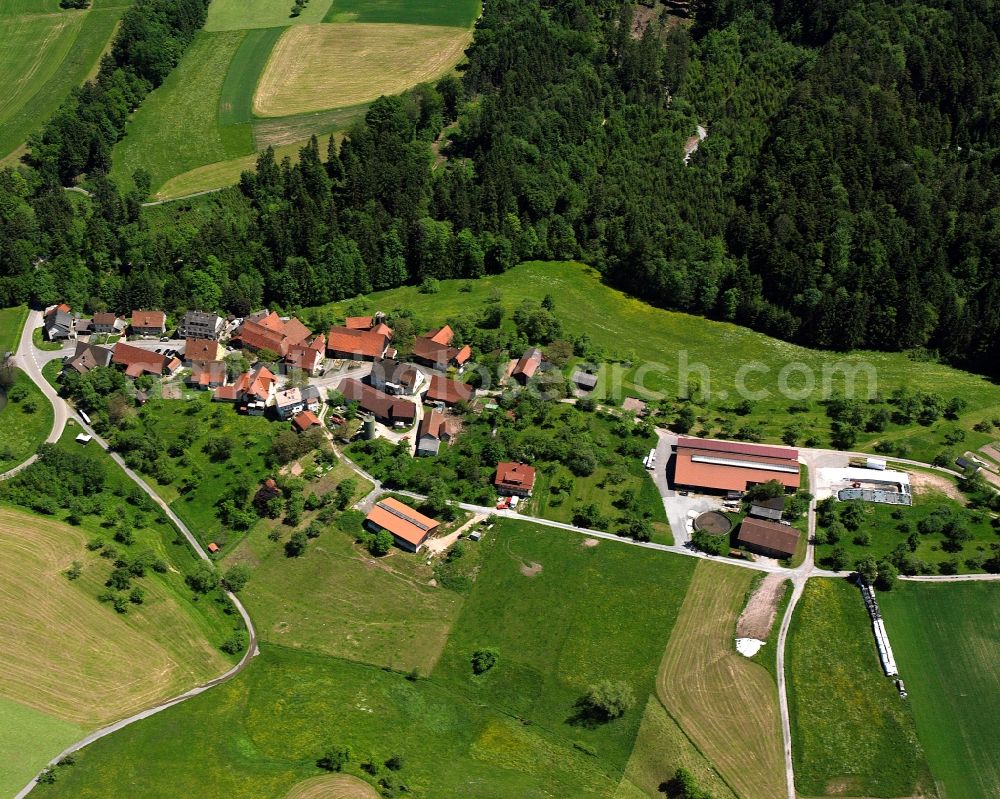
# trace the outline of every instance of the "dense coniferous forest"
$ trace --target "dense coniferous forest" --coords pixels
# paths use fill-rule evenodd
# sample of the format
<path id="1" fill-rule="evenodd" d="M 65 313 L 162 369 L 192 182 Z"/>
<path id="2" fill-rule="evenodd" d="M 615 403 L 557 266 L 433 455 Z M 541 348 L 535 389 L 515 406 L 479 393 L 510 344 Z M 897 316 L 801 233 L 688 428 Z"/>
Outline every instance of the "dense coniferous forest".
<path id="1" fill-rule="evenodd" d="M 123 133 L 127 114 L 174 66 L 205 15 L 205 0 L 141 0 L 127 17 L 96 82 L 78 92 L 33 141 L 28 166 L 0 173 L 0 303 L 70 301 L 77 309 L 212 308 L 240 313 L 264 304 L 290 309 L 429 278 L 468 277 L 505 270 L 522 259 L 581 259 L 601 269 L 608 281 L 656 304 L 744 324 L 783 338 L 822 348 L 928 349 L 965 366 L 995 371 L 1000 354 L 1000 15 L 993 0 L 820 0 L 703 0 L 690 21 L 663 14 L 646 26 L 647 10 L 608 0 L 489 0 L 461 75 L 375 104 L 339 148 L 313 141 L 295 165 L 266 153 L 237 186 L 196 204 L 174 203 L 171 212 L 142 210 L 148 180 L 140 173 L 123 194 L 105 178 L 111 146 Z M 61 187 L 81 180 L 94 194 L 88 203 L 69 198 Z M 709 134 L 685 164 L 685 146 L 701 124 Z"/>

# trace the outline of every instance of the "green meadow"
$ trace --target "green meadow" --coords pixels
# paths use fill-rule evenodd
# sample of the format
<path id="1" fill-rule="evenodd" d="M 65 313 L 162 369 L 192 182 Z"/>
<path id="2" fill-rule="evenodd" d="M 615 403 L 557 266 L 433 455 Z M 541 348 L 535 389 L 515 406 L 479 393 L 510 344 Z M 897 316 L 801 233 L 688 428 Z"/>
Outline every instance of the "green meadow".
<path id="1" fill-rule="evenodd" d="M 54 413 L 51 403 L 25 373 L 17 368 L 15 381 L 6 398 L 0 394 L 0 473 L 21 463 L 31 456 L 46 439 L 52 429 Z"/>
<path id="2" fill-rule="evenodd" d="M 456 27 L 470 27 L 479 16 L 481 5 L 479 0 L 334 0 L 323 21 L 335 23 L 347 22 L 376 23 L 417 24 Z"/>
<path id="3" fill-rule="evenodd" d="M 254 583 L 307 587 L 290 614 L 306 618 L 287 632 L 283 644 L 263 642 L 260 656 L 236 679 L 94 744 L 81 752 L 74 767 L 60 770 L 56 784 L 38 787 L 37 796 L 82 799 L 112 796 L 123 785 L 147 799 L 194 795 L 212 799 L 247 799 L 284 795 L 295 783 L 320 773 L 314 762 L 327 746 L 348 746 L 352 757 L 344 770 L 371 783 L 394 776 L 381 764 L 397 753 L 405 764 L 395 775 L 413 795 L 436 799 L 541 799 L 552 796 L 615 797 L 623 787 L 666 780 L 678 764 L 688 763 L 714 785 L 718 779 L 658 710 L 647 708 L 658 666 L 694 569 L 692 560 L 603 541 L 590 548 L 575 534 L 503 519 L 477 545 L 481 568 L 470 593 L 462 596 L 445 589 L 404 585 L 385 598 L 381 590 L 419 572 L 392 560 L 416 557 L 397 552 L 368 567 L 343 532 L 325 531 L 299 559 L 272 558 L 253 536 L 234 554 L 257 557 L 245 596 L 251 605 L 275 602 L 272 587 L 255 596 Z M 328 627 L 332 639 L 356 618 L 363 620 L 374 611 L 384 616 L 392 604 L 401 625 L 423 613 L 435 615 L 451 633 L 435 668 L 407 675 L 390 651 L 371 648 L 348 657 L 314 651 L 344 645 L 302 637 L 302 626 Z M 628 683 L 638 701 L 622 718 L 595 726 L 578 718 L 576 702 L 592 682 L 606 677 Z M 492 670 L 475 677 L 470 662 L 473 649 L 494 647 L 500 656 Z M 345 601 L 335 602 L 336 587 L 346 578 Z M 427 596 L 437 592 L 450 605 L 428 604 Z M 265 639 L 279 640 L 281 628 L 263 629 Z M 370 575 L 369 591 L 360 590 L 365 571 Z M 639 737 L 642 751 L 632 755 Z"/>
<path id="4" fill-rule="evenodd" d="M 0 357 L 7 352 L 16 352 L 22 331 L 28 312 L 27 306 L 18 306 L 0 309 Z"/>
<path id="5" fill-rule="evenodd" d="M 117 22 L 130 4 L 129 0 L 95 0 L 88 10 L 60 9 L 57 0 L 6 0 L 0 7 L 0 74 L 11 77 L 0 85 L 0 159 L 21 148 L 29 135 L 46 121 L 75 86 L 82 84 L 92 73 L 111 38 Z"/>
<path id="6" fill-rule="evenodd" d="M 5 765 L 0 771 L 0 795 L 12 796 L 25 786 L 50 759 L 83 736 L 84 730 L 76 725 L 35 710 L 12 700 L 0 697 L 0 761 Z"/>
<path id="7" fill-rule="evenodd" d="M 869 618 L 858 588 L 845 580 L 811 579 L 795 612 L 789 635 L 786 661 L 796 786 L 801 794 L 814 797 L 832 795 L 887 797 L 926 795 L 920 791 L 933 791 L 933 782 L 918 739 L 913 717 L 906 702 L 901 699 L 892 681 L 882 673 Z"/>
<path id="8" fill-rule="evenodd" d="M 310 0 L 298 17 L 290 17 L 292 3 L 281 0 L 213 0 L 210 6 L 204 30 L 208 32 L 274 28 L 282 28 L 290 25 L 313 24 L 324 21 L 332 0 Z"/>
<path id="9" fill-rule="evenodd" d="M 687 390 L 692 380 L 698 384 L 691 394 L 699 420 L 692 432 L 719 435 L 727 422 L 758 429 L 765 441 L 780 442 L 783 429 L 792 421 L 801 428 L 801 439 L 814 435 L 820 446 L 829 446 L 830 424 L 822 398 L 845 391 L 854 375 L 855 393 L 867 399 L 869 384 L 873 392 L 886 399 L 896 388 L 938 394 L 947 399 L 960 395 L 969 404 L 956 421 L 941 419 L 929 426 L 889 424 L 884 434 L 860 432 L 856 447 L 870 450 L 879 439 L 908 446 L 910 458 L 928 461 L 947 447 L 943 437 L 956 428 L 966 433 L 963 446 L 972 450 L 994 439 L 994 435 L 972 431 L 973 424 L 996 416 L 1000 403 L 1000 387 L 986 378 L 929 361 L 916 361 L 904 353 L 858 352 L 847 354 L 806 349 L 732 324 L 660 309 L 603 284 L 597 271 L 574 262 L 528 262 L 501 274 L 470 281 L 460 280 L 441 281 L 438 293 L 424 294 L 414 285 L 377 293 L 367 297 L 326 306 L 320 311 L 340 315 L 364 309 L 410 309 L 426 328 L 477 310 L 498 291 L 506 313 L 505 325 L 513 327 L 509 317 L 520 302 L 550 295 L 555 299 L 555 312 L 568 336 L 586 335 L 603 354 L 606 385 L 619 385 L 621 395 L 676 397 L 680 389 Z M 734 408 L 740 400 L 739 382 L 755 397 L 749 414 L 741 417 Z M 781 391 L 783 369 L 791 365 L 794 373 L 784 372 L 788 387 L 796 392 L 791 398 Z M 816 385 L 809 393 L 803 374 L 810 374 Z M 823 392 L 824 379 L 831 391 Z"/>
<path id="10" fill-rule="evenodd" d="M 939 585 L 906 582 L 898 584 L 891 592 L 879 594 L 880 603 L 899 669 L 904 678 L 919 736 L 935 778 L 943 784 L 948 799 L 979 799 L 1000 794 L 1000 751 L 996 744 L 1000 730 L 1000 590 L 999 583 L 968 582 Z"/>

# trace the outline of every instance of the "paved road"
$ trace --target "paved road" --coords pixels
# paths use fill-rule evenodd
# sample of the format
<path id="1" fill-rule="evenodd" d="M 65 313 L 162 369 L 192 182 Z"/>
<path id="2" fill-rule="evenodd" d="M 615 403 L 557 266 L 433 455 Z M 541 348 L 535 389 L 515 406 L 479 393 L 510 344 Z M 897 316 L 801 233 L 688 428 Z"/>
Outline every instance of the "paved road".
<path id="1" fill-rule="evenodd" d="M 41 368 L 44 363 L 64 356 L 67 351 L 43 351 L 36 348 L 32 340 L 32 330 L 41 324 L 41 312 L 34 311 L 29 314 L 15 358 L 16 364 L 26 372 L 51 402 L 55 411 L 53 428 L 47 440 L 53 443 L 60 438 L 68 420 L 72 418 L 81 428 L 94 436 L 94 441 L 107 452 L 108 444 L 85 423 L 54 390 L 42 376 Z M 256 632 L 249 614 L 237 596 L 227 591 L 227 596 L 233 603 L 247 628 L 249 640 L 245 654 L 237 664 L 220 676 L 175 697 L 91 733 L 70 746 L 50 761 L 50 765 L 97 740 L 140 720 L 145 719 L 230 679 L 240 673 L 259 652 Z M 201 559 L 211 563 L 210 558 L 186 525 L 139 475 L 127 467 L 118 453 L 108 453 L 131 479 L 158 505 L 186 539 Z M 20 799 L 28 795 L 36 783 L 35 778 L 14 797 Z M 26 463 L 12 471 L 18 471 L 26 467 Z"/>

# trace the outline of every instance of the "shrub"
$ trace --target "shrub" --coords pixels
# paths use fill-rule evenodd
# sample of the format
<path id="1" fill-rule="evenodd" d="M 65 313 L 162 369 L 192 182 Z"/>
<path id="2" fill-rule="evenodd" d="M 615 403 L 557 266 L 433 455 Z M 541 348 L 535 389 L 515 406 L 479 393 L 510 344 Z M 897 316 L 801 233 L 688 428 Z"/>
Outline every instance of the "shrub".
<path id="1" fill-rule="evenodd" d="M 495 667 L 499 660 L 499 651 L 493 648 L 485 648 L 474 651 L 471 659 L 472 669 L 475 675 L 479 675 L 483 674 Z"/>
<path id="2" fill-rule="evenodd" d="M 613 681 L 605 679 L 591 686 L 587 693 L 578 703 L 582 712 L 589 718 L 598 721 L 607 722 L 622 716 L 635 705 L 635 696 L 630 686 L 625 681 Z"/>
<path id="3" fill-rule="evenodd" d="M 351 751 L 346 747 L 330 747 L 317 759 L 316 766 L 322 769 L 331 772 L 340 772 L 343 768 L 351 759 Z"/>
<path id="4" fill-rule="evenodd" d="M 224 652 L 228 654 L 234 655 L 246 649 L 247 643 L 247 634 L 242 630 L 237 630 L 232 633 L 222 644 L 220 648 Z"/>
<path id="5" fill-rule="evenodd" d="M 226 571 L 223 576 L 223 582 L 226 588 L 233 593 L 237 593 L 245 587 L 250 577 L 250 568 L 245 564 L 235 564 Z"/>

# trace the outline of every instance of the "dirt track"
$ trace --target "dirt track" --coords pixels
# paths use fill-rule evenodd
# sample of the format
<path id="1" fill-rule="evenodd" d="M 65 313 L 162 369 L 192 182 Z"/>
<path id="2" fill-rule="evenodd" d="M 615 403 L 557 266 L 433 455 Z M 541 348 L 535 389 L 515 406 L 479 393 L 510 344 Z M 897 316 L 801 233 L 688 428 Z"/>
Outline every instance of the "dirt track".
<path id="1" fill-rule="evenodd" d="M 783 593 L 786 579 L 782 574 L 772 574 L 766 576 L 755 589 L 741 615 L 737 624 L 736 631 L 737 637 L 753 638 L 766 641 L 771 633 L 776 616 L 778 604 Z"/>

